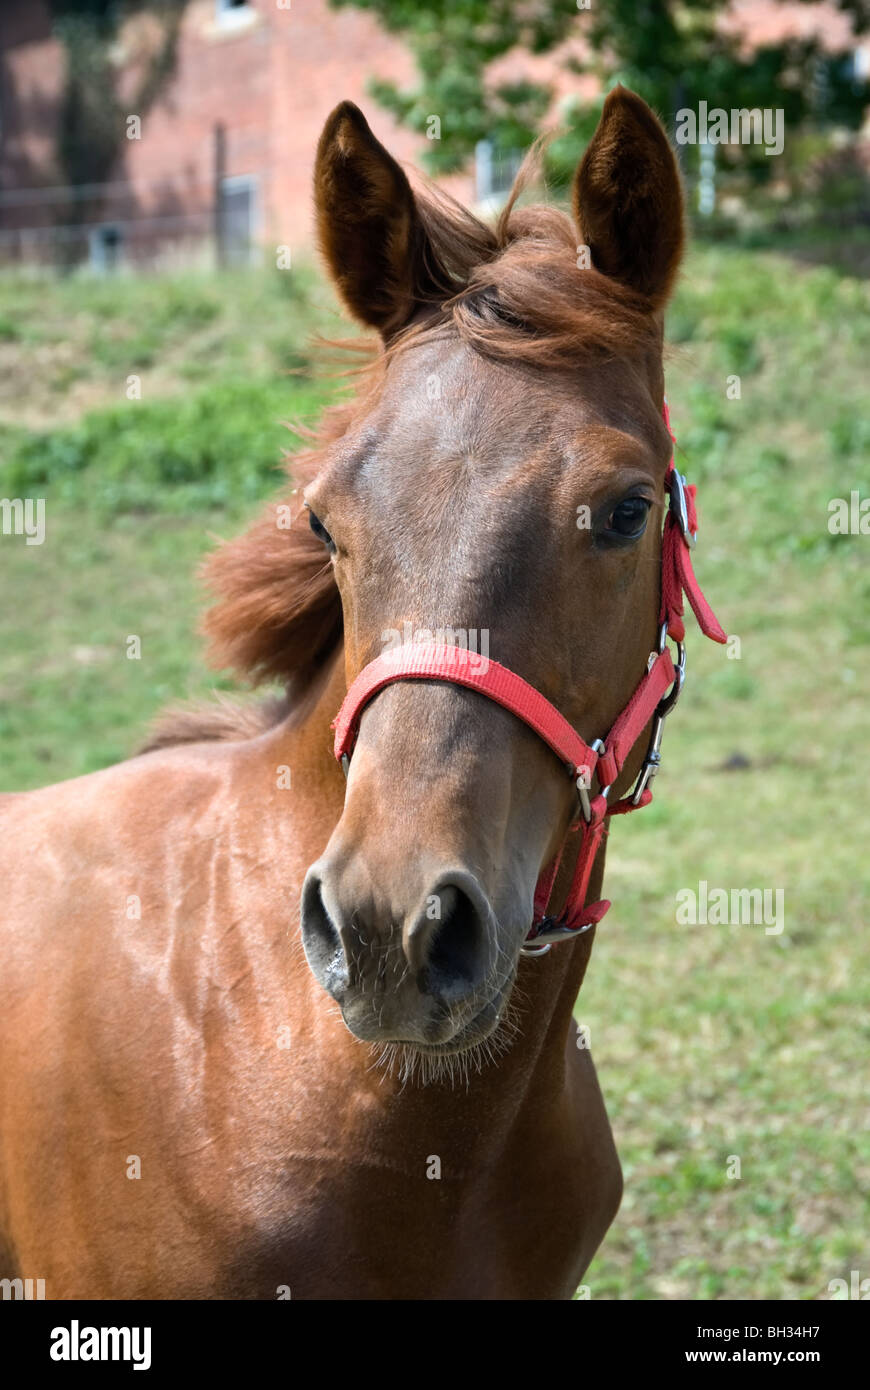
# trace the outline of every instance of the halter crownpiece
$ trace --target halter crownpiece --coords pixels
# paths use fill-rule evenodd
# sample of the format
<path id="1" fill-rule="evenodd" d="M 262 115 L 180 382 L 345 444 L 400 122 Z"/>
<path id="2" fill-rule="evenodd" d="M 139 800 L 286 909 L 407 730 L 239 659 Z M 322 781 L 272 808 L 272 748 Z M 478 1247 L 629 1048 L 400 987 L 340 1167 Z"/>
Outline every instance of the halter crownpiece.
<path id="1" fill-rule="evenodd" d="M 588 885 L 597 852 L 607 834 L 609 817 L 641 809 L 653 800 L 650 785 L 660 766 L 664 721 L 677 702 L 685 677 L 683 595 L 687 597 L 704 635 L 721 644 L 728 640 L 699 587 L 690 559 L 697 532 L 696 489 L 676 470 L 672 451 L 664 483 L 670 499 L 662 536 L 660 627 L 657 652 L 651 653 L 646 671 L 606 738 L 587 744 L 552 703 L 517 674 L 489 659 L 483 663 L 469 650 L 430 642 L 392 649 L 370 662 L 353 681 L 332 726 L 335 732 L 334 752 L 347 775 L 363 709 L 385 686 L 399 680 L 439 680 L 474 689 L 517 716 L 541 738 L 565 766 L 578 791 L 580 818 L 570 826 L 558 855 L 539 878 L 534 895 L 533 922 L 521 951 L 528 955 L 544 954 L 554 942 L 581 934 L 602 919 L 611 904 L 606 899 L 586 905 Z M 579 830 L 580 842 L 570 890 L 561 917 L 548 916 L 547 910 L 569 835 Z M 633 790 L 611 805 L 607 797 L 640 736 L 651 723 L 651 732 L 644 761 Z M 666 399 L 661 412 L 673 442 Z M 668 637 L 677 645 L 676 664 L 667 646 Z M 602 789 L 590 797 L 593 775 Z"/>

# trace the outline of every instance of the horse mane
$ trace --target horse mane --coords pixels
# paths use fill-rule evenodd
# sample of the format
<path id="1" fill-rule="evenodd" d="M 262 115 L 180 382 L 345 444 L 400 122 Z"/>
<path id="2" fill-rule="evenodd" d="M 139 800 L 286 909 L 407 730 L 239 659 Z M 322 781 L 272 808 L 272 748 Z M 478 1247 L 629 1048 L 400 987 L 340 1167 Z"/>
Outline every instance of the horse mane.
<path id="1" fill-rule="evenodd" d="M 453 328 L 470 347 L 489 358 L 542 368 L 564 368 L 618 356 L 637 356 L 662 348 L 661 318 L 651 300 L 594 269 L 581 253 L 576 226 L 565 213 L 545 203 L 517 207 L 518 199 L 538 170 L 539 146 L 535 146 L 524 161 L 507 202 L 493 227 L 483 222 L 444 191 L 416 176 L 415 197 L 423 231 L 426 289 L 415 322 L 388 343 L 332 342 L 330 346 L 357 353 L 362 359 L 356 396 L 326 410 L 316 430 L 298 430 L 308 438 L 308 448 L 285 459 L 285 468 L 294 485 L 290 493 L 270 502 L 258 520 L 239 538 L 224 543 L 205 561 L 201 574 L 216 600 L 202 622 L 211 665 L 230 669 L 254 686 L 272 680 L 284 686 L 284 697 L 260 705 L 224 703 L 173 708 L 162 714 L 141 751 L 200 740 L 249 739 L 284 719 L 299 723 L 309 714 L 342 645 L 343 625 L 339 594 L 321 542 L 311 532 L 300 499 L 302 487 L 319 472 L 332 445 L 339 440 L 378 394 L 386 364 L 394 354 L 410 350 L 422 338 Z"/>

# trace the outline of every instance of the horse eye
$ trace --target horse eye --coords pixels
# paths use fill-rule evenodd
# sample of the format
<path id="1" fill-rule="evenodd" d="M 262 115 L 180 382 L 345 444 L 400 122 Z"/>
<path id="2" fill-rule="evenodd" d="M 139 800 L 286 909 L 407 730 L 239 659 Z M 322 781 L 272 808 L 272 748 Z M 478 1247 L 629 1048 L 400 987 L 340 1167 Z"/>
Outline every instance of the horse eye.
<path id="1" fill-rule="evenodd" d="M 315 536 L 328 548 L 330 552 L 335 553 L 336 547 L 332 538 L 317 516 L 309 508 L 309 521 L 310 527 Z"/>
<path id="2" fill-rule="evenodd" d="M 620 503 L 609 516 L 605 528 L 605 533 L 611 536 L 626 539 L 638 539 L 645 529 L 651 503 L 642 497 L 631 497 Z"/>

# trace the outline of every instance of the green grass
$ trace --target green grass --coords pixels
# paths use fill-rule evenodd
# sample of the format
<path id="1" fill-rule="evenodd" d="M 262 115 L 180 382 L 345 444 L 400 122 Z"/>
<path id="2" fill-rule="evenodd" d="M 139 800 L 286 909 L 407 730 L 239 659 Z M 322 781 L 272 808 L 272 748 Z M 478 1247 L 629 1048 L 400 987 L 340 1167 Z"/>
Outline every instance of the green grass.
<path id="1" fill-rule="evenodd" d="M 41 548 L 3 542 L 4 591 L 16 594 L 16 603 L 0 611 L 0 745 L 3 749 L 2 788 L 21 789 L 90 772 L 129 756 L 160 706 L 180 696 L 200 694 L 228 683 L 200 669 L 193 638 L 200 607 L 194 572 L 216 534 L 229 535 L 243 522 L 237 510 L 193 522 L 190 516 L 121 516 L 111 525 L 99 524 L 88 511 L 50 509 L 47 515 L 46 540 Z M 127 638 L 133 634 L 141 639 L 141 660 L 127 659 Z"/>
<path id="2" fill-rule="evenodd" d="M 155 279 L 127 276 L 96 278 L 84 275 L 57 280 L 15 277 L 0 272 L 0 424 L 40 428 L 76 422 L 86 410 L 127 402 L 127 377 L 140 376 L 142 401 L 187 395 L 195 386 L 217 382 L 278 381 L 284 373 L 310 367 L 308 340 L 313 328 L 335 332 L 341 323 L 332 294 L 305 263 L 291 270 L 210 273 L 184 272 Z"/>
<path id="3" fill-rule="evenodd" d="M 3 483 L 11 496 L 50 496 L 53 507 L 76 506 L 87 489 L 89 508 L 106 512 L 155 511 L 188 515 L 197 509 L 255 500 L 277 484 L 281 446 L 291 444 L 291 435 L 280 436 L 279 427 L 288 416 L 311 420 L 324 404 L 324 388 L 301 377 L 282 382 L 223 380 L 176 399 L 136 400 L 90 412 L 80 422 L 56 429 L 7 433 L 8 458 Z"/>
<path id="4" fill-rule="evenodd" d="M 701 533 L 695 567 L 726 628 L 742 640 L 738 661 L 702 639 L 690 620 L 687 692 L 665 733 L 665 763 L 651 810 L 613 827 L 606 891 L 615 904 L 602 926 L 576 1017 L 587 1025 L 628 1182 L 622 1211 L 586 1277 L 594 1298 L 826 1298 L 829 1279 L 870 1274 L 866 1071 L 867 881 L 866 693 L 870 674 L 870 538 L 828 534 L 829 499 L 870 492 L 864 395 L 870 333 L 866 282 L 774 251 L 715 245 L 695 250 L 672 312 L 668 391 L 683 471 L 700 484 Z M 0 538 L 4 603 L 0 608 L 0 730 L 3 788 L 34 786 L 109 764 L 129 752 L 162 703 L 225 683 L 205 669 L 193 635 L 202 604 L 192 574 L 215 534 L 235 534 L 269 487 L 287 437 L 280 420 L 313 416 L 335 388 L 317 376 L 304 342 L 312 326 L 340 332 L 328 292 L 305 274 L 291 285 L 269 276 L 46 284 L 0 283 L 0 368 L 14 356 L 16 386 L 0 385 L 0 496 L 42 487 L 48 500 L 48 539 L 42 548 Z M 674 895 L 704 878 L 711 886 L 783 888 L 786 929 L 768 936 L 762 927 L 677 926 Z M 123 400 L 126 375 L 142 370 L 142 401 Z M 142 661 L 126 660 L 126 637 L 141 636 Z M 727 377 L 741 376 L 741 398 L 727 399 Z M 741 1178 L 725 1176 L 731 1155 L 741 1158 Z"/>
<path id="5" fill-rule="evenodd" d="M 868 888 L 866 759 L 870 576 L 866 537 L 829 535 L 827 503 L 833 496 L 870 495 L 864 416 L 865 367 L 870 347 L 867 288 L 864 282 L 767 253 L 731 253 L 722 247 L 693 256 L 672 316 L 679 344 L 668 367 L 668 390 L 684 471 L 700 483 L 701 531 L 695 567 L 727 630 L 742 639 L 739 661 L 705 641 L 689 621 L 689 671 L 684 699 L 666 731 L 663 769 L 653 810 L 616 826 L 609 842 L 607 892 L 615 904 L 602 927 L 576 1015 L 588 1027 L 626 1176 L 626 1196 L 616 1224 L 586 1277 L 594 1298 L 828 1298 L 827 1282 L 855 1268 L 870 1272 L 866 1087 L 868 946 L 864 926 Z M 704 879 L 712 886 L 783 888 L 785 926 L 781 935 L 766 935 L 763 926 L 677 926 L 675 893 Z M 741 375 L 741 400 L 726 399 L 726 377 Z M 741 1159 L 740 1180 L 725 1176 L 730 1154 Z"/>
<path id="6" fill-rule="evenodd" d="M 285 426 L 314 421 L 337 387 L 317 367 L 310 341 L 316 330 L 335 335 L 344 327 L 329 291 L 304 265 L 301 271 L 159 278 L 28 280 L 0 277 L 0 356 L 9 351 L 10 377 L 0 377 L 0 496 L 46 499 L 47 543 L 25 546 L 20 538 L 0 537 L 3 589 L 18 600 L 0 608 L 0 732 L 3 787 L 21 789 L 91 771 L 129 755 L 160 706 L 180 696 L 202 694 L 229 683 L 203 668 L 194 639 L 202 599 L 195 582 L 196 565 L 216 540 L 242 529 L 251 509 L 281 482 L 282 453 L 298 441 Z M 71 390 L 56 363 L 74 361 L 91 408 L 74 414 Z M 141 637 L 142 660 L 127 660 L 127 636 Z M 141 398 L 127 399 L 127 378 L 139 375 Z"/>

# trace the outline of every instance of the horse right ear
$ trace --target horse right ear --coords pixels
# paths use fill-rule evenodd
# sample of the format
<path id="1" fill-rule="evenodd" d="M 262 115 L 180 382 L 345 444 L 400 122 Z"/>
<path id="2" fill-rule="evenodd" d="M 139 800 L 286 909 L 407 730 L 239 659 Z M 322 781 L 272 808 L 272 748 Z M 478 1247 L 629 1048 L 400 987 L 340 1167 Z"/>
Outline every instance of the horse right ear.
<path id="1" fill-rule="evenodd" d="M 361 112 L 352 102 L 342 102 L 328 118 L 320 139 L 315 162 L 314 189 L 318 240 L 332 278 L 351 313 L 365 325 L 377 328 L 386 339 L 408 324 L 417 306 L 432 296 L 435 286 L 426 267 L 434 265 L 409 181 L 400 166 L 374 136 Z"/>
<path id="2" fill-rule="evenodd" d="M 656 309 L 664 305 L 671 292 L 684 247 L 684 214 L 682 189 L 677 163 L 661 124 L 642 98 L 619 85 L 606 97 L 600 121 L 577 172 L 572 193 L 573 207 L 582 242 L 589 245 L 594 267 L 647 297 Z"/>

